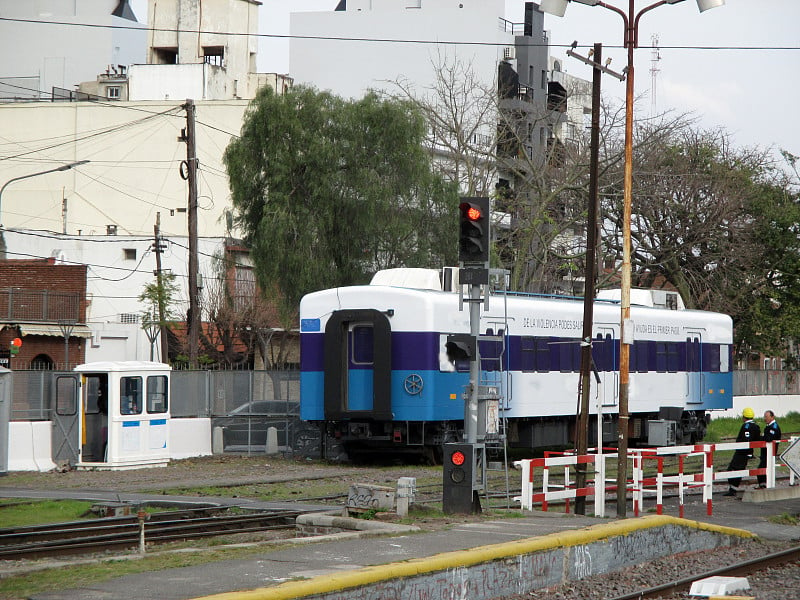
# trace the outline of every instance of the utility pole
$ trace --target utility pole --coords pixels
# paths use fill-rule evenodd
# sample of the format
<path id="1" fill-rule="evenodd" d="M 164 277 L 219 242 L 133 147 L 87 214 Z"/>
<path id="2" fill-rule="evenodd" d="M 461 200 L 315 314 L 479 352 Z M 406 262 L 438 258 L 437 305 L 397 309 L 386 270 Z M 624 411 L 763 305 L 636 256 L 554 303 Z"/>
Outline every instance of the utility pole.
<path id="1" fill-rule="evenodd" d="M 188 336 L 190 366 L 193 370 L 198 368 L 198 353 L 200 320 L 198 296 L 198 275 L 197 202 L 197 182 L 196 175 L 197 167 L 195 125 L 195 105 L 193 99 L 187 99 L 183 107 L 186 111 L 187 126 L 181 140 L 187 143 L 187 153 L 185 178 L 188 184 L 188 243 L 189 247 L 188 268 L 189 303 Z"/>
<path id="2" fill-rule="evenodd" d="M 157 212 L 154 228 L 154 249 L 156 260 L 156 275 L 158 291 L 157 301 L 158 303 L 158 319 L 160 334 L 161 363 L 168 363 L 168 350 L 167 333 L 165 325 L 165 301 L 162 274 L 161 255 L 163 249 L 160 237 L 160 212 Z"/>
<path id="3" fill-rule="evenodd" d="M 591 379 L 593 310 L 595 293 L 597 232 L 597 216 L 599 212 L 599 195 L 598 190 L 601 77 L 604 72 L 622 79 L 621 74 L 612 71 L 601 64 L 602 52 L 602 44 L 596 43 L 588 58 L 582 57 L 570 49 L 567 54 L 591 65 L 593 69 L 590 143 L 589 194 L 587 212 L 587 239 L 585 263 L 585 277 L 579 389 L 579 410 L 576 427 L 576 453 L 580 456 L 588 453 L 589 404 Z M 586 463 L 578 463 L 576 467 L 576 488 L 584 488 L 586 481 Z M 586 497 L 578 496 L 575 503 L 575 514 L 585 514 Z M 598 426 L 598 455 L 602 446 L 602 429 Z M 599 409 L 597 419 L 601 418 Z"/>

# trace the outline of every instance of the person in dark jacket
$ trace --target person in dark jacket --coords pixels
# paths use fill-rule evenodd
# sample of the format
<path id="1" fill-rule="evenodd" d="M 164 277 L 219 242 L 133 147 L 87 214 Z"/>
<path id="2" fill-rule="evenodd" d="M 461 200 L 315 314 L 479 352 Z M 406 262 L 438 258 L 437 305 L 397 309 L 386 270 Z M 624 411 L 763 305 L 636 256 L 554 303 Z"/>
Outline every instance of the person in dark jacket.
<path id="1" fill-rule="evenodd" d="M 778 423 L 772 410 L 767 410 L 764 414 L 765 426 L 762 440 L 766 442 L 774 442 L 774 451 L 773 455 L 777 455 L 778 443 L 781 438 L 781 431 Z M 766 468 L 767 462 L 767 447 L 761 449 L 759 468 Z M 766 474 L 762 475 L 757 475 L 758 485 L 759 488 L 766 488 Z"/>
<path id="2" fill-rule="evenodd" d="M 752 408 L 748 407 L 742 411 L 742 425 L 736 438 L 736 442 L 749 442 L 760 441 L 760 430 L 757 424 L 753 420 L 755 414 Z M 754 456 L 752 448 L 744 448 L 735 450 L 727 470 L 732 471 L 742 470 L 746 468 L 748 460 Z M 729 479 L 729 489 L 724 496 L 736 497 L 741 480 L 741 477 L 733 477 Z"/>

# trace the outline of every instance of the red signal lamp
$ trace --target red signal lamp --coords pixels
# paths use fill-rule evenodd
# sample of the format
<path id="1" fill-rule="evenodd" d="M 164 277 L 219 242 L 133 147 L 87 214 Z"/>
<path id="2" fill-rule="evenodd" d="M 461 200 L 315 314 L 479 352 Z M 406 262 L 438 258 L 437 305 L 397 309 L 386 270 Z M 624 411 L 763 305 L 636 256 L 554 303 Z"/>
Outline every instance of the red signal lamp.
<path id="1" fill-rule="evenodd" d="M 466 459 L 464 453 L 460 451 L 455 451 L 451 456 L 451 461 L 454 465 L 458 466 L 462 466 L 465 462 Z"/>
<path id="2" fill-rule="evenodd" d="M 468 203 L 462 203 L 461 207 L 467 219 L 471 221 L 477 221 L 482 218 L 482 211 L 478 208 Z"/>

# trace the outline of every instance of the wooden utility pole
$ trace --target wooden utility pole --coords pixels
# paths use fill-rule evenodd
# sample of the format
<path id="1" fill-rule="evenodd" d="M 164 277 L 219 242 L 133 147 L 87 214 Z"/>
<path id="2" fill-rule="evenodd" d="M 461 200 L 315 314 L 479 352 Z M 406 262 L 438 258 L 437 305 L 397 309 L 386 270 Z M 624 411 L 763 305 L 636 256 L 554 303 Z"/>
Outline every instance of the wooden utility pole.
<path id="1" fill-rule="evenodd" d="M 185 105 L 187 125 L 183 140 L 187 143 L 186 177 L 188 185 L 188 243 L 189 247 L 188 268 L 189 301 L 188 330 L 188 337 L 190 366 L 193 370 L 198 368 L 198 356 L 200 317 L 200 312 L 198 294 L 198 275 L 199 267 L 198 263 L 197 200 L 197 167 L 195 125 L 195 105 L 193 99 L 187 99 Z"/>
<path id="2" fill-rule="evenodd" d="M 597 230 L 597 219 L 599 198 L 598 191 L 600 110 L 601 79 L 602 73 L 599 67 L 602 55 L 602 44 L 595 43 L 593 55 L 592 108 L 591 112 L 589 190 L 587 217 L 587 240 L 585 262 L 584 304 L 581 347 L 580 378 L 579 388 L 580 392 L 580 407 L 577 423 L 577 438 L 576 451 L 579 456 L 588 452 L 589 406 L 591 380 L 593 307 L 595 294 Z M 585 487 L 586 477 L 586 463 L 576 464 L 576 486 L 580 488 Z M 585 514 L 586 497 L 580 495 L 576 500 L 575 514 Z M 603 445 L 600 438 L 597 442 L 598 448 Z"/>
<path id="3" fill-rule="evenodd" d="M 165 299 L 162 274 L 161 258 L 161 254 L 163 250 L 160 238 L 160 212 L 157 212 L 156 221 L 154 228 L 154 249 L 156 260 L 156 275 L 158 291 L 157 301 L 158 305 L 158 315 L 161 355 L 161 362 L 168 363 L 168 338 L 165 323 Z"/>

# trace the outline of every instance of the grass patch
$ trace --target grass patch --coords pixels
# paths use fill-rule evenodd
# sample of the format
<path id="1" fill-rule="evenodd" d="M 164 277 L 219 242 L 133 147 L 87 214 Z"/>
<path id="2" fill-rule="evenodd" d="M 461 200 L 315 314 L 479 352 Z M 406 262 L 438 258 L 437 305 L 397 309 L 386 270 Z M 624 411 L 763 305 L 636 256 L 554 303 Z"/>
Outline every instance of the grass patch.
<path id="1" fill-rule="evenodd" d="M 152 493 L 176 495 L 232 497 L 245 497 L 265 501 L 285 501 L 341 504 L 343 498 L 347 497 L 351 484 L 361 483 L 357 473 L 351 479 L 343 480 L 340 475 L 333 475 L 329 478 L 306 480 L 271 482 L 232 486 L 215 486 L 187 487 L 153 490 Z M 429 486 L 441 486 L 441 467 L 414 467 L 418 488 Z M 369 483 L 394 487 L 397 483 L 397 476 L 388 473 L 384 481 L 376 481 L 374 477 Z"/>
<path id="2" fill-rule="evenodd" d="M 37 594 L 68 589 L 85 587 L 124 575 L 192 566 L 216 561 L 243 558 L 253 554 L 264 552 L 264 547 L 256 547 L 248 548 L 215 549 L 189 553 L 162 553 L 131 559 L 112 558 L 99 560 L 90 564 L 78 564 L 62 569 L 56 568 L 40 570 L 22 575 L 8 576 L 0 579 L 0 598 L 4 600 L 21 600 Z"/>
<path id="3" fill-rule="evenodd" d="M 63 522 L 96 517 L 90 510 L 93 502 L 70 500 L 45 500 L 21 501 L 14 499 L 4 499 L 0 507 L 0 528 L 17 527 L 50 523 Z"/>
<path id="4" fill-rule="evenodd" d="M 709 424 L 706 436 L 704 441 L 710 443 L 717 443 L 726 440 L 735 440 L 742 423 L 741 417 L 727 418 L 714 418 Z M 790 434 L 800 432 L 800 412 L 793 411 L 788 413 L 784 416 L 776 419 L 780 425 L 783 437 L 788 437 Z M 755 421 L 763 433 L 765 425 L 762 415 L 756 415 Z"/>
<path id="5" fill-rule="evenodd" d="M 784 513 L 780 515 L 771 516 L 767 518 L 768 521 L 774 524 L 797 526 L 800 525 L 800 516 L 796 515 L 791 515 L 787 513 Z"/>

